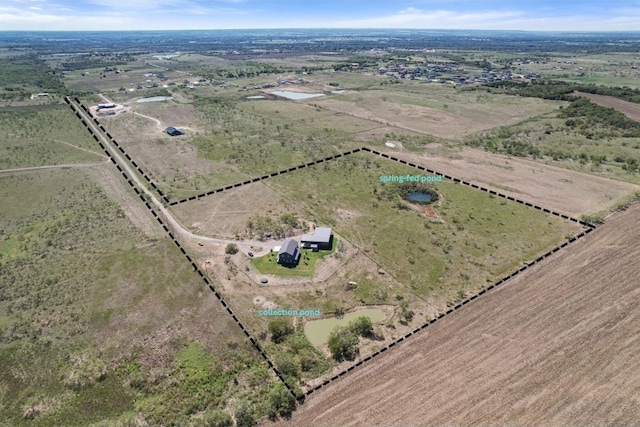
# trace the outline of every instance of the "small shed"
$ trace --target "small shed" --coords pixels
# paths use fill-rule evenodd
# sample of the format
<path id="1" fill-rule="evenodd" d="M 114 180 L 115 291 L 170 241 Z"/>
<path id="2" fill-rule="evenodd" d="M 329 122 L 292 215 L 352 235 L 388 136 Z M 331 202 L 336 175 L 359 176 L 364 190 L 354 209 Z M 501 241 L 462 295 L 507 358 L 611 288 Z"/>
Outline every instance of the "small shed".
<path id="1" fill-rule="evenodd" d="M 164 131 L 171 136 L 177 136 L 184 135 L 184 131 L 181 130 L 171 126 L 168 126 Z"/>

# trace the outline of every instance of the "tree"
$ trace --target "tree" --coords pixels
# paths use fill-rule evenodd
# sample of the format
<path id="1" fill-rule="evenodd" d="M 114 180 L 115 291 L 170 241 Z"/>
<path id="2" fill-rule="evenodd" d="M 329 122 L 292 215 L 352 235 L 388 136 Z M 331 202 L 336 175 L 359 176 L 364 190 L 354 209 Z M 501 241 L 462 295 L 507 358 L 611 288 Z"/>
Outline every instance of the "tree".
<path id="1" fill-rule="evenodd" d="M 338 361 L 349 360 L 354 360 L 359 353 L 358 344 L 358 336 L 351 330 L 347 327 L 335 327 L 329 335 L 328 345 L 334 359 Z"/>
<path id="2" fill-rule="evenodd" d="M 295 407 L 295 399 L 291 392 L 281 383 L 279 383 L 270 389 L 268 396 L 269 405 L 268 410 L 268 414 L 271 419 L 275 419 L 278 415 L 284 417 L 290 417 Z"/>
<path id="3" fill-rule="evenodd" d="M 228 243 L 225 249 L 225 253 L 229 255 L 232 255 L 237 253 L 238 252 L 238 248 L 236 244 L 232 243 Z"/>
<path id="4" fill-rule="evenodd" d="M 271 340 L 275 343 L 281 343 L 286 337 L 294 332 L 293 326 L 290 321 L 284 318 L 279 318 L 269 322 L 268 329 L 272 336 Z"/>
<path id="5" fill-rule="evenodd" d="M 349 329 L 354 333 L 361 336 L 365 337 L 369 337 L 373 335 L 373 327 L 372 322 L 370 318 L 365 316 L 361 316 L 352 320 L 349 324 Z"/>

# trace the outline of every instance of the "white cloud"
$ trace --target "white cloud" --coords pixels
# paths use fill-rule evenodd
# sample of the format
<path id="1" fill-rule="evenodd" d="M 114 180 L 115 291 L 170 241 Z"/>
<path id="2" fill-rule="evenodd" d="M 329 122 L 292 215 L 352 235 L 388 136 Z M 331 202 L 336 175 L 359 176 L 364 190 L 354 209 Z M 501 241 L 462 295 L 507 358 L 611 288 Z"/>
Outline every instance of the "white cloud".
<path id="1" fill-rule="evenodd" d="M 423 28 L 427 29 L 460 28 L 468 29 L 475 28 L 479 29 L 490 28 L 497 22 L 523 17 L 523 12 L 511 11 L 494 11 L 462 13 L 448 10 L 436 10 L 430 11 L 409 7 L 391 15 L 351 20 L 328 22 L 324 25 L 333 28 L 343 27 L 350 28 Z"/>
<path id="2" fill-rule="evenodd" d="M 389 15 L 383 16 L 320 22 L 301 21 L 281 23 L 279 24 L 297 28 L 311 28 L 315 27 L 334 28 L 358 28 L 431 29 L 525 30 L 536 31 L 615 31 L 620 30 L 637 31 L 640 20 L 640 10 L 633 8 L 625 8 L 624 13 L 612 11 L 606 16 L 599 14 L 584 14 L 567 12 L 566 16 L 535 17 L 529 12 L 521 10 L 492 10 L 462 12 L 453 10 L 439 9 L 429 10 L 424 8 L 408 7 Z"/>

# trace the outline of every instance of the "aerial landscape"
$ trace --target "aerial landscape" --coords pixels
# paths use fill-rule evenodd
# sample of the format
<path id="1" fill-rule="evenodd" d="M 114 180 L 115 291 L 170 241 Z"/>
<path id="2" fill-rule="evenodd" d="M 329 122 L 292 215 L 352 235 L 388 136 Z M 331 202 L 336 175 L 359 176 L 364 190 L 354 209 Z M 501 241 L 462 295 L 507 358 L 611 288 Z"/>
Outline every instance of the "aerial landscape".
<path id="1" fill-rule="evenodd" d="M 452 0 L 341 2 L 148 0 L 12 0 L 0 6 L 0 364 L 0 426 L 501 426 L 640 425 L 640 266 L 640 31 L 640 2 Z"/>

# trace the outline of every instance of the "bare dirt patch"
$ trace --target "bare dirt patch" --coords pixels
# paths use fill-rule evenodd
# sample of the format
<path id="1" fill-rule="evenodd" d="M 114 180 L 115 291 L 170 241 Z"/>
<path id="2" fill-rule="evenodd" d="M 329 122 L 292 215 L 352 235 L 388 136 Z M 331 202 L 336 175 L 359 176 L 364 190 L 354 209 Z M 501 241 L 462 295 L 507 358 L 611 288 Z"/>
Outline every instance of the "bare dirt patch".
<path id="1" fill-rule="evenodd" d="M 360 98 L 349 101 L 338 100 L 334 98 L 324 99 L 319 99 L 315 101 L 320 107 L 335 113 L 341 113 L 378 123 L 388 127 L 421 134 L 426 134 L 444 138 L 456 139 L 470 134 L 502 125 L 512 125 L 518 123 L 527 118 L 555 108 L 550 103 L 537 101 L 530 103 L 524 103 L 508 98 L 496 98 L 492 103 L 474 103 L 469 106 L 469 100 L 451 99 L 452 105 L 446 104 L 446 109 L 442 109 L 411 103 L 405 98 L 396 98 L 392 93 L 385 102 L 380 102 L 379 94 L 362 93 Z M 422 100 L 413 102 L 426 102 Z"/>
<path id="2" fill-rule="evenodd" d="M 137 112 L 156 119 L 160 122 L 162 129 L 171 126 L 178 128 L 188 128 L 192 133 L 197 132 L 203 132 L 204 120 L 197 111 L 191 104 L 185 104 L 169 101 L 163 102 L 157 102 L 139 103 L 131 104 L 133 109 Z"/>
<path id="3" fill-rule="evenodd" d="M 583 239 L 415 336 L 307 398 L 305 404 L 295 412 L 292 419 L 278 424 L 283 426 L 306 425 L 322 426 L 505 425 L 636 425 L 640 417 L 638 386 L 640 372 L 637 357 L 640 347 L 637 325 L 640 320 L 640 290 L 637 285 L 640 268 L 637 258 L 640 247 L 640 205 L 615 215 L 610 221 Z"/>
<path id="4" fill-rule="evenodd" d="M 389 126 L 381 126 L 370 130 L 359 132 L 354 135 L 355 139 L 361 141 L 368 141 L 372 140 L 381 139 L 388 135 L 392 133 L 398 134 L 402 134 L 412 136 L 417 136 L 422 134 L 418 132 L 414 132 L 403 130 L 400 133 L 397 128 Z"/>
<path id="5" fill-rule="evenodd" d="M 267 215 L 276 219 L 280 214 L 292 211 L 294 207 L 294 203 L 289 203 L 276 192 L 272 190 L 263 182 L 257 182 L 234 189 L 226 191 L 175 206 L 172 209 L 178 219 L 194 233 L 220 238 L 233 239 L 236 234 L 242 235 L 246 232 L 249 219 L 258 215 Z"/>
<path id="6" fill-rule="evenodd" d="M 612 108 L 624 114 L 633 120 L 640 121 L 640 104 L 635 103 L 623 100 L 610 96 L 578 92 L 574 92 L 574 95 L 584 97 L 601 106 Z"/>
<path id="7" fill-rule="evenodd" d="M 616 202 L 632 192 L 640 189 L 637 185 L 590 175 L 532 161 L 495 154 L 473 149 L 464 149 L 455 157 L 436 156 L 403 152 L 394 152 L 390 154 L 465 180 L 477 182 L 522 200 L 531 202 L 573 216 L 592 213 L 607 209 Z"/>
<path id="8" fill-rule="evenodd" d="M 186 137 L 172 137 L 164 133 L 156 122 L 129 112 L 125 112 L 105 122 L 105 126 L 118 142 L 125 147 L 128 154 L 154 179 L 168 191 L 175 187 L 184 187 L 184 180 L 188 180 L 200 175 L 209 175 L 213 169 L 213 164 L 199 157 L 196 148 L 188 143 Z M 196 189 L 194 193 L 203 191 Z"/>

